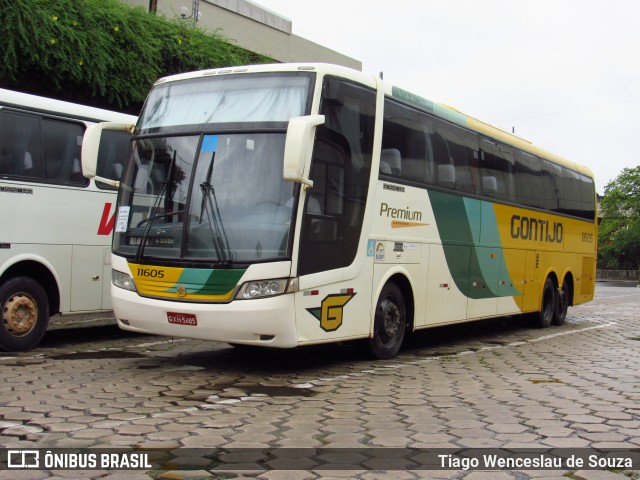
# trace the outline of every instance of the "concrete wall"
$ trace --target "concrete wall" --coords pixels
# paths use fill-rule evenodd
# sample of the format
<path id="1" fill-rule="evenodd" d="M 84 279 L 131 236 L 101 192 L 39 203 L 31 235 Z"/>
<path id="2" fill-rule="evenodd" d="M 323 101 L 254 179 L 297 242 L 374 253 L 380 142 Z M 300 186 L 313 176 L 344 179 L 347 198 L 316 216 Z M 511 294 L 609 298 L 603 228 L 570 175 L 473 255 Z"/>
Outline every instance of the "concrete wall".
<path id="1" fill-rule="evenodd" d="M 269 56 L 280 62 L 323 62 L 343 65 L 358 70 L 362 70 L 362 62 L 293 34 L 291 20 L 248 0 L 199 0 L 199 10 L 202 15 L 196 26 L 207 31 L 217 31 L 242 48 Z M 170 18 L 181 18 L 181 7 L 187 8 L 187 17 L 192 14 L 193 0 L 157 0 L 158 14 Z M 123 2 L 148 9 L 149 0 L 122 0 Z M 182 20 L 193 24 L 193 18 Z"/>
<path id="2" fill-rule="evenodd" d="M 622 281 L 620 280 L 629 281 L 640 282 L 640 270 L 604 270 L 598 269 L 596 272 L 596 280 L 611 280 Z"/>

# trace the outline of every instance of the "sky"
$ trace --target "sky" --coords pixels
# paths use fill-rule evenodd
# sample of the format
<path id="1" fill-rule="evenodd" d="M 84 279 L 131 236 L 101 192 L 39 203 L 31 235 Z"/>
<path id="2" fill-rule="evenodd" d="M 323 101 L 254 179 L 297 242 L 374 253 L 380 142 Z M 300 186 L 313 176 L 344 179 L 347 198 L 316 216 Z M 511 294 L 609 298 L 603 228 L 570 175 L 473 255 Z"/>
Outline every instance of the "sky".
<path id="1" fill-rule="evenodd" d="M 291 20 L 293 33 L 361 61 L 364 72 L 377 75 L 382 71 L 386 81 L 431 100 L 452 106 L 465 113 L 518 135 L 549 151 L 590 168 L 595 174 L 597 192 L 603 194 L 606 185 L 617 177 L 625 167 L 640 166 L 640 151 L 634 142 L 640 138 L 640 1 L 633 0 L 251 0 Z"/>

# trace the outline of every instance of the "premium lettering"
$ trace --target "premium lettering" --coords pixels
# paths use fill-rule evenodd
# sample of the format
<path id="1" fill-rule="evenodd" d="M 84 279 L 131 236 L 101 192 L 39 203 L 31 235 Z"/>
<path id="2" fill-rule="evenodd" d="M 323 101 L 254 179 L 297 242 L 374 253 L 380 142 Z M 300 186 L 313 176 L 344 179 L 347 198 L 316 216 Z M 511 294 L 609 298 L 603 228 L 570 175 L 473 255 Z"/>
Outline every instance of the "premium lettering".
<path id="1" fill-rule="evenodd" d="M 385 203 L 381 203 L 380 210 L 380 216 L 384 216 L 388 218 L 397 219 L 407 220 L 412 221 L 422 221 L 422 212 L 418 211 L 413 211 L 406 207 L 405 209 L 401 209 L 389 207 L 389 205 Z"/>

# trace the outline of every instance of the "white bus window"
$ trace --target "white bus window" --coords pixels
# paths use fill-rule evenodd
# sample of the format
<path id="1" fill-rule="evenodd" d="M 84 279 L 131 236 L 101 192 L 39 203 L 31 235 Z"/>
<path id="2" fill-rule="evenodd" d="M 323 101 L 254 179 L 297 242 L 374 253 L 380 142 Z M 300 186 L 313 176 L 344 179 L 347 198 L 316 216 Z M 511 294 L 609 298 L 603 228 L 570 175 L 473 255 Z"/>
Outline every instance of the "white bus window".
<path id="1" fill-rule="evenodd" d="M 44 179 L 67 184 L 88 185 L 88 180 L 82 174 L 80 159 L 81 144 L 77 141 L 85 133 L 82 124 L 46 119 L 42 119 L 42 137 L 44 157 Z"/>
<path id="2" fill-rule="evenodd" d="M 7 111 L 2 111 L 0 115 L 0 175 L 42 178 L 42 158 L 40 140 L 40 121 L 39 117 Z"/>

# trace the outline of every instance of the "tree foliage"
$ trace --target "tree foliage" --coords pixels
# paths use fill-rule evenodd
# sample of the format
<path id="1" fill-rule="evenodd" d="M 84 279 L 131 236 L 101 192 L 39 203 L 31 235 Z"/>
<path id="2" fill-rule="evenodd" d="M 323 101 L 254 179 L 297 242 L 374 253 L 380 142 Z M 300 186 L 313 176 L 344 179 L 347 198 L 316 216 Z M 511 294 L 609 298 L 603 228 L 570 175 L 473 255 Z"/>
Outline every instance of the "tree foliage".
<path id="1" fill-rule="evenodd" d="M 143 7 L 132 7 L 115 0 L 0 0 L 3 21 L 0 25 L 0 87 L 18 90 L 96 106 L 138 113 L 150 87 L 161 76 L 193 70 L 273 61 L 268 58 L 245 50 L 231 43 L 219 34 L 206 33 L 178 20 L 170 20 L 148 13 Z"/>
<path id="2" fill-rule="evenodd" d="M 618 269 L 640 269 L 640 166 L 633 168 L 625 168 L 618 177 L 605 187 L 605 193 L 601 203 L 601 212 L 603 219 L 599 228 L 599 259 L 601 268 Z"/>

